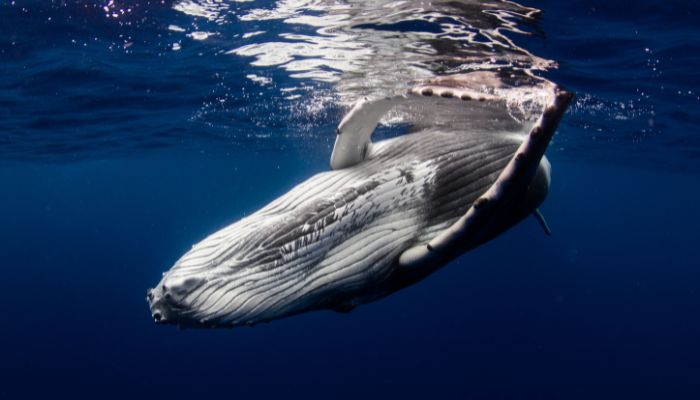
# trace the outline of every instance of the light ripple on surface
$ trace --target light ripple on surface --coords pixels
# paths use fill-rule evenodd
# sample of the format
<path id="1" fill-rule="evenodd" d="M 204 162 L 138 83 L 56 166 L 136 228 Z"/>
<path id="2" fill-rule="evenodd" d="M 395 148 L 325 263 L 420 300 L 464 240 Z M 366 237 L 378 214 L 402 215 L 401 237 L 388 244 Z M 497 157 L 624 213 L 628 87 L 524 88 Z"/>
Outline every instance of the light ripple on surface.
<path id="1" fill-rule="evenodd" d="M 700 95 L 695 88 L 695 70 L 686 66 L 697 64 L 697 6 L 690 3 L 681 8 L 647 4 L 635 10 L 610 3 L 593 7 L 581 2 L 538 2 L 545 12 L 508 1 L 298 1 L 252 2 L 215 0 L 178 0 L 167 2 L 105 1 L 70 2 L 0 2 L 6 35 L 0 41 L 0 64 L 5 72 L 0 80 L 0 160 L 78 161 L 88 158 L 122 157 L 162 149 L 193 151 L 282 150 L 294 147 L 316 152 L 329 151 L 335 126 L 347 106 L 360 96 L 382 96 L 402 92 L 419 81 L 438 75 L 483 70 L 545 73 L 579 94 L 550 149 L 563 155 L 619 162 L 641 162 L 653 167 L 699 168 L 700 146 L 696 133 Z M 400 129 L 405 128 L 403 115 L 395 113 L 385 120 Z M 453 109 L 434 117 L 439 126 L 456 117 Z M 480 114 L 469 112 L 470 118 L 502 118 L 482 109 Z M 268 85 L 245 78 L 250 75 L 272 80 Z M 562 64 L 556 72 L 550 58 Z M 285 91 L 289 87 L 299 88 L 292 94 Z"/>

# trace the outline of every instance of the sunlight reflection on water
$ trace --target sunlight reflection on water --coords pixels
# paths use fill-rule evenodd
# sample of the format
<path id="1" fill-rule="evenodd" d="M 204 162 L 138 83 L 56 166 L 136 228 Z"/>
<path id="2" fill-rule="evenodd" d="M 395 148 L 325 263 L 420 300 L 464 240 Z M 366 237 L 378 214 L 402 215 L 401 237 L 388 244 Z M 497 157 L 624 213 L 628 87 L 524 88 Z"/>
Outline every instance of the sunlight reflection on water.
<path id="1" fill-rule="evenodd" d="M 527 25 L 532 23 L 539 10 L 504 1 L 489 3 L 471 0 L 426 2 L 385 0 L 372 2 L 313 0 L 283 0 L 275 3 L 269 8 L 256 8 L 240 11 L 225 23 L 248 24 L 255 28 L 241 37 L 252 41 L 228 50 L 228 54 L 252 58 L 251 65 L 259 67 L 275 66 L 287 71 L 292 78 L 334 83 L 341 102 L 346 105 L 363 96 L 387 96 L 399 93 L 419 81 L 438 75 L 478 70 L 545 70 L 554 66 L 553 62 L 536 56 L 516 45 L 503 33 L 508 32 L 528 34 Z M 175 3 L 174 8 L 188 14 L 222 22 L 231 11 L 226 3 L 209 0 L 198 1 L 188 0 Z M 254 37 L 261 33 L 257 27 L 258 22 L 280 20 L 289 26 L 274 37 L 256 41 Z"/>

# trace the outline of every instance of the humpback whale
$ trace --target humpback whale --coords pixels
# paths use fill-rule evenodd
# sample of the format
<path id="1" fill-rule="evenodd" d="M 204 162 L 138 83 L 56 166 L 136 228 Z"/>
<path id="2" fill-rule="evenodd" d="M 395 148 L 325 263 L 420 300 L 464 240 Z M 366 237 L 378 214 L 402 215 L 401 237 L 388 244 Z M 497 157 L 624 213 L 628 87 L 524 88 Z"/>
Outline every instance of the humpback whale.
<path id="1" fill-rule="evenodd" d="M 330 162 L 331 170 L 311 177 L 260 210 L 205 238 L 179 259 L 146 296 L 155 322 L 190 327 L 230 327 L 251 325 L 313 310 L 330 309 L 344 313 L 420 281 L 466 251 L 487 242 L 533 213 L 547 227 L 537 209 L 548 193 L 551 166 L 543 155 L 573 94 L 546 79 L 530 76 L 524 79 L 499 76 L 498 72 L 482 71 L 434 77 L 397 96 L 360 100 L 340 122 Z M 448 106 L 451 113 L 470 108 L 491 107 L 513 110 L 513 103 L 528 104 L 540 105 L 534 120 L 518 119 L 518 129 L 505 129 L 494 119 L 492 132 L 470 131 L 467 122 L 441 125 L 435 116 Z M 372 143 L 371 135 L 386 113 L 398 109 L 412 117 L 411 133 Z"/>

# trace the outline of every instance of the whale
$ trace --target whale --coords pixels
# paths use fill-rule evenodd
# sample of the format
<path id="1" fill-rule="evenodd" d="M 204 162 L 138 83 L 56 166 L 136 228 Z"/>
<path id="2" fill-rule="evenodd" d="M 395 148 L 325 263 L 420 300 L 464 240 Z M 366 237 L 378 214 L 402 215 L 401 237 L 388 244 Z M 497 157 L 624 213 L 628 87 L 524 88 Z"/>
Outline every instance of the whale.
<path id="1" fill-rule="evenodd" d="M 436 77 L 417 84 L 411 89 L 394 97 L 359 100 L 339 123 L 329 170 L 314 175 L 258 211 L 206 237 L 185 253 L 146 295 L 151 314 L 155 323 L 200 328 L 251 326 L 305 312 L 324 309 L 347 312 L 419 282 L 464 253 L 493 239 L 532 214 L 549 231 L 539 210 L 550 188 L 551 166 L 544 154 L 574 94 L 543 78 L 527 77 L 527 82 L 507 80 L 496 73 L 484 71 Z M 519 121 L 519 130 L 492 131 L 470 130 L 463 123 L 440 124 L 436 116 L 445 108 L 451 112 L 487 106 L 511 110 L 518 99 L 536 109 L 532 119 Z M 371 136 L 386 114 L 400 108 L 412 121 L 413 128 L 403 135 L 373 142 Z"/>

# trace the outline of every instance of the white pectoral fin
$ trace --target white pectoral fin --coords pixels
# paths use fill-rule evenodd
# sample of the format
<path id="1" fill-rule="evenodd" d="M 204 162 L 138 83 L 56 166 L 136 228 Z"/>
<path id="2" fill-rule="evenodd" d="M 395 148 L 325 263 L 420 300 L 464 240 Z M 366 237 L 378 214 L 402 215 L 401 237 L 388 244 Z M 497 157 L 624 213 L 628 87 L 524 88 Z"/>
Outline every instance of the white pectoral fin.
<path id="1" fill-rule="evenodd" d="M 363 99 L 357 102 L 341 121 L 337 129 L 337 135 L 330 162 L 332 170 L 350 167 L 364 161 L 371 148 L 371 135 L 384 115 L 395 106 L 403 107 L 405 121 L 415 126 L 435 126 L 436 121 L 431 119 L 445 108 L 442 102 L 447 101 L 454 106 L 454 115 L 468 116 L 470 112 L 479 112 L 484 107 L 469 106 L 472 102 L 491 104 L 504 110 L 502 118 L 507 118 L 508 103 L 535 103 L 540 104 L 551 97 L 554 84 L 544 79 L 528 75 L 509 78 L 508 82 L 504 81 L 500 75 L 493 71 L 477 71 L 467 73 L 438 76 L 427 80 L 410 89 L 404 94 L 378 99 Z M 486 121 L 491 126 L 492 122 Z"/>
<path id="2" fill-rule="evenodd" d="M 404 99 L 403 95 L 397 97 L 374 100 L 367 100 L 366 98 L 357 102 L 354 106 L 345 116 L 337 128 L 337 135 L 330 162 L 331 168 L 335 170 L 349 167 L 361 163 L 365 158 L 371 147 L 371 135 L 381 119 L 389 110 Z"/>
<path id="3" fill-rule="evenodd" d="M 545 109 L 504 169 L 489 189 L 475 201 L 466 213 L 451 226 L 427 243 L 416 246 L 405 251 L 399 256 L 399 266 L 409 268 L 416 268 L 439 260 L 448 260 L 481 241 L 488 232 L 488 228 L 498 217 L 499 211 L 517 194 L 525 190 L 532 180 L 561 118 L 574 95 L 555 86 L 552 101 Z"/>

